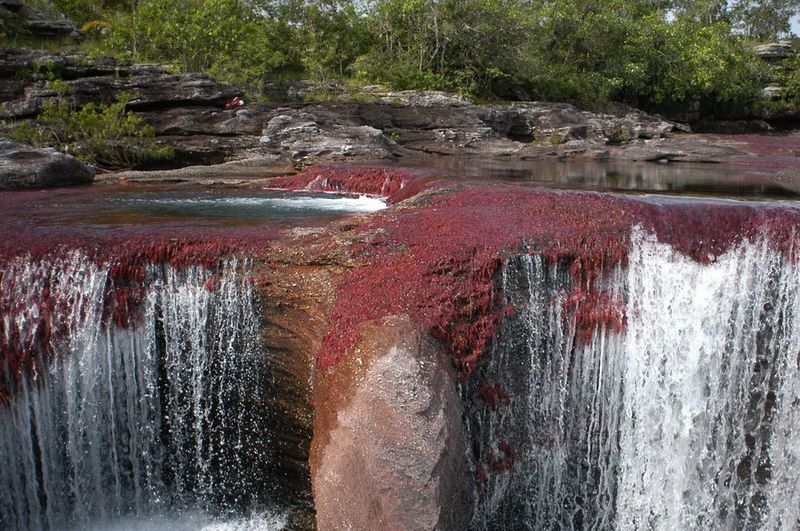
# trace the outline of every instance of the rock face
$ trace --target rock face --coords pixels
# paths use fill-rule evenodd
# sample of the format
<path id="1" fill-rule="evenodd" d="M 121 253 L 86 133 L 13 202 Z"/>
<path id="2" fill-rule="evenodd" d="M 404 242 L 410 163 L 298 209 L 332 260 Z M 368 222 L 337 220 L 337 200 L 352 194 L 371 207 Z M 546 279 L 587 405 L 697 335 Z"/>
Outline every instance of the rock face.
<path id="1" fill-rule="evenodd" d="M 17 49 L 0 49 L 0 117 L 15 120 L 36 118 L 45 102 L 64 95 L 76 108 L 90 102 L 111 103 L 123 92 L 132 98 L 127 107 L 147 120 L 159 138 L 175 147 L 178 165 L 219 163 L 225 160 L 272 156 L 286 163 L 304 164 L 361 159 L 388 159 L 411 156 L 456 155 L 526 159 L 556 156 L 602 158 L 608 156 L 607 146 L 664 137 L 675 128 L 673 123 L 629 109 L 611 114 L 597 114 L 581 111 L 568 104 L 525 103 L 510 105 L 476 105 L 461 97 L 438 92 L 390 92 L 374 87 L 363 94 L 368 103 L 297 104 L 274 106 L 249 104 L 231 111 L 223 108 L 237 93 L 237 89 L 200 74 L 172 74 L 155 65 L 127 65 L 111 59 Z M 52 78 L 63 80 L 54 86 Z"/>
<path id="2" fill-rule="evenodd" d="M 389 158 L 392 154 L 391 142 L 384 136 L 381 130 L 367 125 L 342 125 L 336 124 L 320 125 L 316 116 L 302 111 L 298 113 L 287 109 L 287 114 L 280 114 L 270 119 L 259 141 L 263 148 L 274 148 L 282 152 L 288 152 L 294 160 L 308 157 L 317 158 L 349 157 L 356 156 L 368 159 L 380 159 Z"/>
<path id="3" fill-rule="evenodd" d="M 13 33 L 18 33 L 20 29 L 25 33 L 39 39 L 57 39 L 70 38 L 76 40 L 82 39 L 83 35 L 72 21 L 62 17 L 54 17 L 40 11 L 31 6 L 15 0 L 7 0 L 0 3 L 0 18 L 4 18 L 5 22 L 17 31 Z"/>
<path id="4" fill-rule="evenodd" d="M 755 46 L 755 53 L 761 58 L 765 60 L 779 60 L 795 56 L 796 54 L 795 50 L 790 42 L 783 41 L 781 42 L 771 43 Z"/>
<path id="5" fill-rule="evenodd" d="M 71 156 L 60 153 L 53 149 L 39 149 L 8 141 L 0 141 L 0 190 L 43 188 L 78 185 L 91 183 L 95 174 L 95 170 Z"/>
<path id="6" fill-rule="evenodd" d="M 128 65 L 109 59 L 17 49 L 1 49 L 0 54 L 0 117 L 14 121 L 35 118 L 45 102 L 59 96 L 58 88 L 76 107 L 89 102 L 109 103 L 124 92 L 133 98 L 127 106 L 152 127 L 159 141 L 173 146 L 176 157 L 165 166 L 171 168 L 255 159 L 273 167 L 296 167 L 319 163 L 354 161 L 402 161 L 413 164 L 447 156 L 505 163 L 549 159 L 689 161 L 720 162 L 745 155 L 729 148 L 724 140 L 709 138 L 696 142 L 683 134 L 690 128 L 620 105 L 603 114 L 585 111 L 564 103 L 522 102 L 506 105 L 477 105 L 459 96 L 435 92 L 391 92 L 379 87 L 365 87 L 362 102 L 300 103 L 270 105 L 250 103 L 229 111 L 223 107 L 238 93 L 236 88 L 199 74 L 176 75 L 157 65 Z M 770 127 L 764 122 L 747 121 L 737 128 Z M 63 80 L 59 87 L 48 80 L 54 77 Z M 768 119 L 787 120 L 788 116 L 772 116 Z M 734 127 L 723 122 L 726 131 Z"/>
<path id="7" fill-rule="evenodd" d="M 366 332 L 357 357 L 350 363 L 358 365 L 341 373 L 349 378 L 348 385 L 325 385 L 317 395 L 318 411 L 311 459 L 318 530 L 357 529 L 464 529 L 470 518 L 471 493 L 461 433 L 461 408 L 451 372 L 437 356 L 437 350 L 431 340 L 415 329 L 407 317 L 399 317 L 375 324 Z"/>

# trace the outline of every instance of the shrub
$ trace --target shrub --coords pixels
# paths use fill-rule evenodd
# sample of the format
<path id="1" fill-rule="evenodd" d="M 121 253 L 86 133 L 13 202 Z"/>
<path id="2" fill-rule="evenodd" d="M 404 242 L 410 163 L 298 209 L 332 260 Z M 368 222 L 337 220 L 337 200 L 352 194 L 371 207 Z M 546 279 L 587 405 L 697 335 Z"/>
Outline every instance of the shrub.
<path id="1" fill-rule="evenodd" d="M 126 110 L 126 104 L 132 97 L 127 94 L 120 95 L 115 103 L 109 105 L 89 103 L 78 109 L 73 108 L 64 96 L 63 89 L 57 99 L 45 102 L 39 118 L 33 122 L 25 122 L 12 127 L 10 135 L 13 139 L 41 147 L 54 147 L 83 161 L 105 169 L 127 169 L 173 158 L 174 152 L 170 146 L 159 145 L 153 137 L 153 131 L 141 118 Z"/>

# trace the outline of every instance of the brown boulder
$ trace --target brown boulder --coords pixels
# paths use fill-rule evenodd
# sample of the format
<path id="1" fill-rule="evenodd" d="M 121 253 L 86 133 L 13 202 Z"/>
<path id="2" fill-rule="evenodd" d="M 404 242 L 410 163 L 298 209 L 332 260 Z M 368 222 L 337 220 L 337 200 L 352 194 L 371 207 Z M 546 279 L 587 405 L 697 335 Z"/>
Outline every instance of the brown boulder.
<path id="1" fill-rule="evenodd" d="M 440 357 L 436 344 L 404 315 L 365 327 L 362 341 L 351 359 L 336 367 L 321 383 L 318 379 L 315 400 L 318 406 L 311 460 L 318 529 L 464 529 L 471 517 L 471 495 L 462 437 L 461 405 L 449 364 Z"/>

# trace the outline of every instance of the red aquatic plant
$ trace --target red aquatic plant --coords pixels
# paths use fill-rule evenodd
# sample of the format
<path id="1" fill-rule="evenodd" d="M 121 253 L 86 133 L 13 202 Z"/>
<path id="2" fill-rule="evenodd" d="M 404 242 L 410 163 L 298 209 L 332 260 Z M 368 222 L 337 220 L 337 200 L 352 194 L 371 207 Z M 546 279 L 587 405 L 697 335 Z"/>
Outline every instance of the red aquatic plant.
<path id="1" fill-rule="evenodd" d="M 626 320 L 624 300 L 605 289 L 613 272 L 627 264 L 632 228 L 637 226 L 694 260 L 706 262 L 745 240 L 769 230 L 771 244 L 796 255 L 793 232 L 800 219 L 797 209 L 699 199 L 691 201 L 584 192 L 547 191 L 520 186 L 470 184 L 438 194 L 429 194 L 426 205 L 386 211 L 376 215 L 360 229 L 377 236 L 353 244 L 351 253 L 363 263 L 347 272 L 338 289 L 337 301 L 329 317 L 330 325 L 317 356 L 317 369 L 324 373 L 355 348 L 359 340 L 358 325 L 363 322 L 405 313 L 438 340 L 463 378 L 473 373 L 497 326 L 508 311 L 500 302 L 495 281 L 507 256 L 523 252 L 540 254 L 553 266 L 566 267 L 570 275 L 570 287 L 559 300 L 567 317 L 575 321 L 577 341 L 587 343 L 598 329 L 618 333 L 624 330 Z"/>
<path id="2" fill-rule="evenodd" d="M 588 343 L 598 330 L 604 330 L 609 332 L 618 333 L 623 332 L 626 321 L 626 310 L 625 301 L 614 294 L 598 289 L 596 285 L 591 284 L 588 288 L 579 285 L 569 292 L 563 294 L 561 302 L 562 307 L 565 311 L 564 318 L 574 323 L 576 338 L 580 343 Z"/>
<path id="3" fill-rule="evenodd" d="M 475 390 L 475 394 L 486 406 L 495 411 L 502 407 L 510 405 L 510 398 L 504 386 L 492 379 L 485 379 L 480 382 Z"/>
<path id="4" fill-rule="evenodd" d="M 231 233 L 227 238 L 209 237 L 199 232 L 180 235 L 132 231 L 93 240 L 91 244 L 79 241 L 52 243 L 49 249 L 35 247 L 37 255 L 24 258 L 18 256 L 0 257 L 0 385 L 0 403 L 6 402 L 24 377 L 32 382 L 43 380 L 36 378 L 48 365 L 69 333 L 65 317 L 78 308 L 72 295 L 63 292 L 54 281 L 60 262 L 70 255 L 72 245 L 81 249 L 85 258 L 107 269 L 106 282 L 103 292 L 103 318 L 121 329 L 133 325 L 140 316 L 140 308 L 146 294 L 146 273 L 149 267 L 167 264 L 180 270 L 194 265 L 214 270 L 224 257 L 236 254 L 258 256 L 265 251 L 267 243 L 275 234 L 267 231 L 253 239 L 246 233 Z M 35 268 L 34 277 L 15 277 L 13 266 L 15 260 Z M 217 276 L 212 276 L 205 287 L 210 290 L 216 289 Z M 32 281 L 38 286 L 27 286 Z"/>
<path id="5" fill-rule="evenodd" d="M 317 165 L 306 168 L 296 175 L 276 178 L 271 181 L 271 186 L 284 189 L 368 194 L 387 198 L 389 203 L 396 203 L 419 193 L 424 187 L 423 179 L 429 172 L 403 168 L 332 165 Z"/>

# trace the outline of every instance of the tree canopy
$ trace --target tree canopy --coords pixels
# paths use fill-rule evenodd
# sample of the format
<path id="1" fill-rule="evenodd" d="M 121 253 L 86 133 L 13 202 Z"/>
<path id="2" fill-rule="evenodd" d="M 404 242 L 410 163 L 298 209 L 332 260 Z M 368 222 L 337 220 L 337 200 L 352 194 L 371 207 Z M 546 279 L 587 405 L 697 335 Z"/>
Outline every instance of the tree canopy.
<path id="1" fill-rule="evenodd" d="M 90 36 L 88 45 L 98 52 L 140 60 L 172 63 L 179 70 L 208 71 L 258 94 L 266 81 L 284 78 L 341 79 L 385 83 L 397 88 L 444 89 L 487 98 L 569 100 L 593 105 L 615 99 L 644 107 L 704 99 L 735 104 L 753 101 L 768 74 L 752 52 L 753 43 L 788 34 L 791 20 L 800 10 L 800 0 L 321 0 L 41 0 L 76 20 Z"/>

